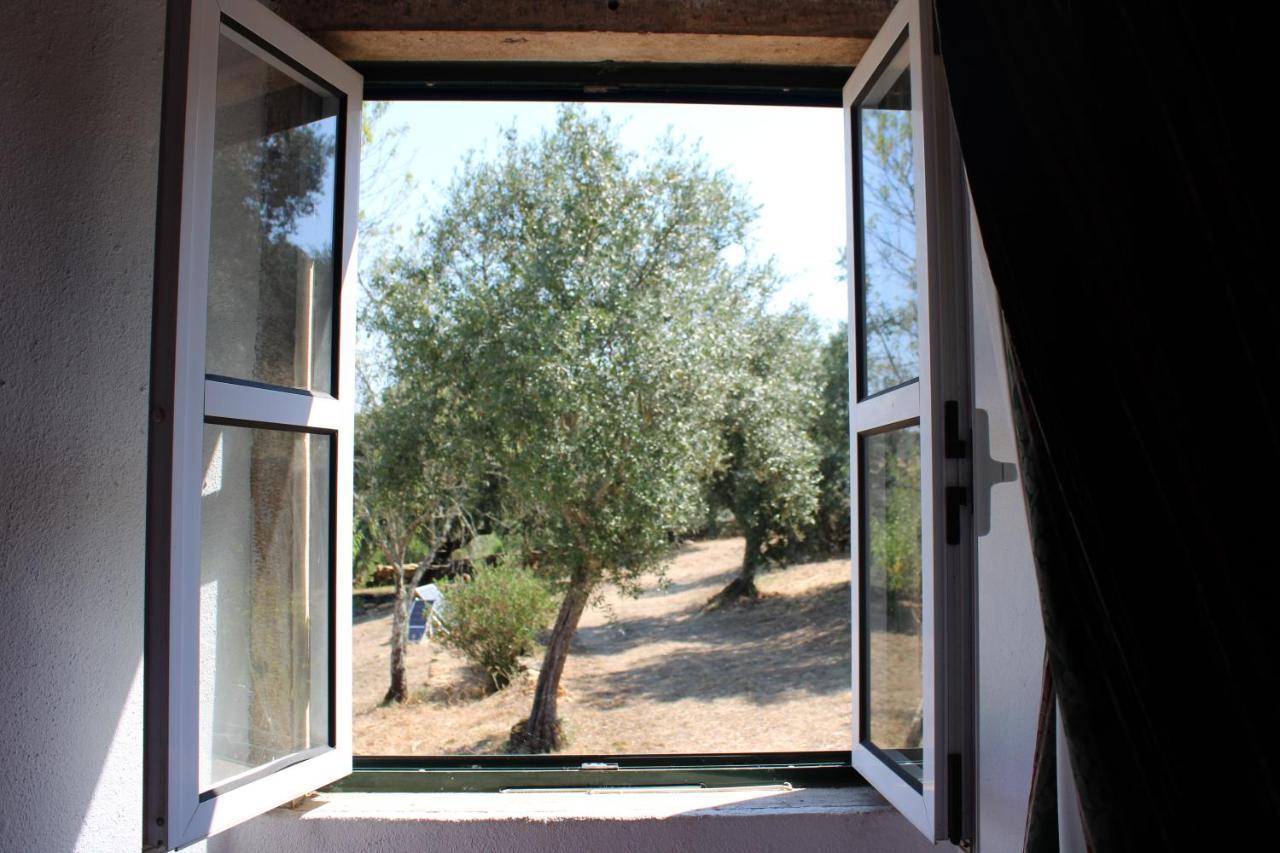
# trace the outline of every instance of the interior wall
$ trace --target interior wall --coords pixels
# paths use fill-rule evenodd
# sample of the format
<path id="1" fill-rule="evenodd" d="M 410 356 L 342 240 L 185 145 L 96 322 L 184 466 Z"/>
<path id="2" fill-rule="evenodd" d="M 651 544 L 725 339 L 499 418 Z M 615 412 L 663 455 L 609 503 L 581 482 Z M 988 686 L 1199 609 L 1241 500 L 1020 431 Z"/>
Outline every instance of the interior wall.
<path id="1" fill-rule="evenodd" d="M 0 42 L 0 423 L 0 718 L 6 722 L 0 753 L 0 851 L 130 851 L 140 846 L 145 473 L 153 251 L 164 16 L 164 0 L 18 0 L 6 3 Z"/>
<path id="2" fill-rule="evenodd" d="M 1026 827 L 1041 691 L 1045 640 L 1022 485 L 1016 480 L 989 485 L 990 530 L 977 539 L 977 726 L 977 852 L 1021 850 Z M 1017 460 L 999 302 L 975 219 L 970 217 L 971 296 L 975 406 L 989 433 L 988 447 L 982 447 L 975 428 L 975 456 L 986 453 L 995 461 L 1011 463 Z M 975 481 L 975 490 L 985 485 Z"/>

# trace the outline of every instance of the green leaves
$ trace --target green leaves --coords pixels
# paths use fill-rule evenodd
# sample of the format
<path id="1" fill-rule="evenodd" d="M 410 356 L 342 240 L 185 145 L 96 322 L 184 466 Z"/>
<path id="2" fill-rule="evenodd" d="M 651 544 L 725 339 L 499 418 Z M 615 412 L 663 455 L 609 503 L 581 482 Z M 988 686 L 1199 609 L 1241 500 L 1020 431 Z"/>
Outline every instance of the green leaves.
<path id="1" fill-rule="evenodd" d="M 739 354 L 732 374 L 734 386 L 720 424 L 723 453 L 712 481 L 712 492 L 718 503 L 730 508 L 747 538 L 746 562 L 754 564 L 761 562 L 771 544 L 789 538 L 811 523 L 818 504 L 819 452 L 809 428 L 819 414 L 817 332 L 807 314 L 797 309 L 783 314 L 768 314 L 761 306 L 740 319 L 737 329 Z"/>
<path id="2" fill-rule="evenodd" d="M 645 161 L 622 149 L 607 120 L 594 120 L 572 107 L 562 109 L 555 130 L 528 142 L 511 135 L 493 160 L 468 162 L 460 171 L 439 214 L 425 227 L 419 242 L 376 276 L 368 321 L 386 342 L 396 392 L 445 404 L 498 487 L 501 517 L 549 576 L 563 580 L 576 570 L 619 583 L 656 568 L 669 549 L 669 532 L 687 528 L 700 514 L 701 485 L 722 456 L 719 427 L 736 386 L 743 312 L 760 312 L 776 278 L 768 268 L 729 263 L 730 247 L 742 247 L 753 211 L 740 187 L 671 143 Z"/>
<path id="3" fill-rule="evenodd" d="M 520 657 L 534 653 L 536 637 L 546 626 L 555 610 L 555 603 L 547 584 L 510 558 L 478 568 L 472 577 L 441 581 L 438 585 L 444 594 L 444 644 L 458 650 L 486 673 L 496 690 L 505 687 L 520 670 Z"/>

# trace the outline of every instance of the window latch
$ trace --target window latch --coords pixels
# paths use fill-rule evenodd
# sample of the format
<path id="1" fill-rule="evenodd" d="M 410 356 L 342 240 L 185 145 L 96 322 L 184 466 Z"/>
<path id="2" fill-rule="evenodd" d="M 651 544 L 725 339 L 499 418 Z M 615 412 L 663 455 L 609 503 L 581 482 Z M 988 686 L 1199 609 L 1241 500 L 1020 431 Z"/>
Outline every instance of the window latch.
<path id="1" fill-rule="evenodd" d="M 973 437 L 975 449 L 973 464 L 973 480 L 975 492 L 974 509 L 974 522 L 975 536 L 982 536 L 990 533 L 991 521 L 991 488 L 998 483 L 1015 482 L 1018 478 L 1016 464 L 998 461 L 990 456 L 990 427 L 988 411 L 981 409 L 974 409 Z"/>

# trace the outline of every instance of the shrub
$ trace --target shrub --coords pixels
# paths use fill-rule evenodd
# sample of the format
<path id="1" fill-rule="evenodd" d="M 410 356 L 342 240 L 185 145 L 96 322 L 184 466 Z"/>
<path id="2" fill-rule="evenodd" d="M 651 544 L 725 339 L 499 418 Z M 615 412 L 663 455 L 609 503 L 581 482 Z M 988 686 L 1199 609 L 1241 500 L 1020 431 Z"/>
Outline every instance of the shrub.
<path id="1" fill-rule="evenodd" d="M 472 577 L 443 581 L 439 585 L 445 597 L 443 644 L 459 651 L 486 673 L 496 690 L 505 687 L 521 669 L 518 658 L 535 652 L 535 638 L 545 628 L 555 608 L 555 602 L 548 585 L 509 557 L 492 564 L 478 567 Z"/>

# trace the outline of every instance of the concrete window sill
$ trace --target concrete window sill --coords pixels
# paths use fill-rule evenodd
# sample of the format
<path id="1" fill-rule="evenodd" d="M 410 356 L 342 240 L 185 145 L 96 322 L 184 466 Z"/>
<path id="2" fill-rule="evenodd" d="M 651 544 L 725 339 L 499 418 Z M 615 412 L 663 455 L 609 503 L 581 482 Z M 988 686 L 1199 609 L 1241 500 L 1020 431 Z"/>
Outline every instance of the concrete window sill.
<path id="1" fill-rule="evenodd" d="M 275 810 L 210 841 L 209 851 L 269 851 L 273 853 L 312 851 L 502 851 L 576 853 L 580 851 L 809 851 L 922 851 L 934 848 L 871 788 L 793 789 L 766 787 L 688 791 L 590 791 L 459 794 L 340 793 L 317 796 L 295 807 Z"/>

